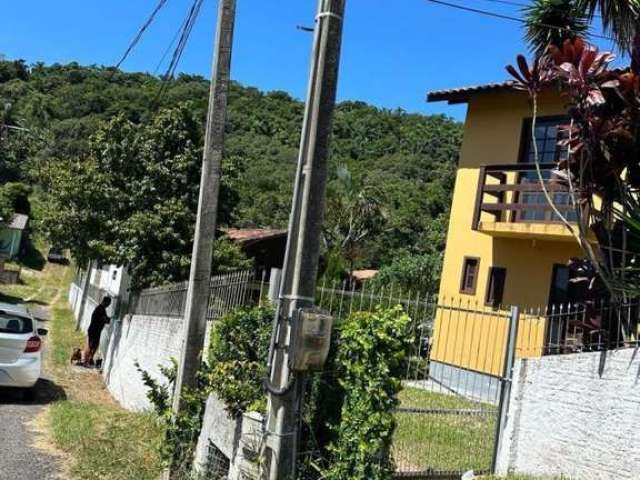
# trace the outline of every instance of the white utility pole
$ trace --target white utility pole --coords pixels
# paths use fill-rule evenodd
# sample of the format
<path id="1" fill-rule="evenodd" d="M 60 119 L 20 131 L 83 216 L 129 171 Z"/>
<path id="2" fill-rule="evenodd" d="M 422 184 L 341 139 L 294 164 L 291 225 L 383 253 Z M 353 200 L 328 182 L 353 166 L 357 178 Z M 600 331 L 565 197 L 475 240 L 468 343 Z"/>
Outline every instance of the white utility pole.
<path id="1" fill-rule="evenodd" d="M 299 424 L 304 386 L 304 373 L 292 371 L 289 366 L 291 355 L 291 330 L 295 315 L 300 309 L 312 307 L 314 303 L 320 245 L 320 239 L 326 193 L 327 163 L 337 88 L 345 0 L 319 0 L 310 75 L 293 198 L 284 268 L 268 363 L 269 379 L 266 383 L 269 394 L 267 425 L 266 466 L 270 480 L 294 480 L 296 476 Z"/>
<path id="2" fill-rule="evenodd" d="M 184 389 L 196 388 L 198 370 L 200 366 L 206 329 L 206 317 L 210 288 L 212 251 L 216 228 L 227 107 L 227 102 L 230 80 L 231 57 L 235 20 L 236 0 L 219 0 L 219 6 L 211 84 L 199 196 L 199 200 L 184 323 L 184 340 L 177 374 L 174 398 L 174 412 L 179 412 L 181 405 L 181 399 Z"/>

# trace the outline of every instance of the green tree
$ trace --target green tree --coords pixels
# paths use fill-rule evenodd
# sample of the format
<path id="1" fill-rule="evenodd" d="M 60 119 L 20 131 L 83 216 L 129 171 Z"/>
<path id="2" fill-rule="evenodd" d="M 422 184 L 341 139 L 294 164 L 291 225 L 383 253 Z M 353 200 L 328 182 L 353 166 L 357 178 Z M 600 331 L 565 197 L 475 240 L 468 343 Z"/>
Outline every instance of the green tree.
<path id="1" fill-rule="evenodd" d="M 68 247 L 80 258 L 95 258 L 129 267 L 134 289 L 185 278 L 188 272 L 199 185 L 201 153 L 201 131 L 187 104 L 174 109 L 162 110 L 148 125 L 141 128 L 122 116 L 118 116 L 98 131 L 92 139 L 89 157 L 82 161 L 59 166 L 43 223 L 44 228 L 55 242 Z M 233 196 L 223 192 L 221 208 L 223 222 L 232 207 L 224 202 Z"/>
<path id="2" fill-rule="evenodd" d="M 10 182 L 0 186 L 0 196 L 6 203 L 13 212 L 30 215 L 31 211 L 29 196 L 32 192 L 32 188 L 24 183 L 14 182 Z"/>
<path id="3" fill-rule="evenodd" d="M 605 33 L 613 37 L 621 50 L 631 54 L 632 68 L 635 73 L 640 73 L 640 0 L 536 0 L 531 6 L 525 7 L 526 38 L 534 52 L 541 54 L 550 44 L 560 48 L 565 40 L 573 40 L 577 37 L 583 37 L 588 29 L 588 22 L 593 20 L 595 16 L 599 11 Z M 558 27 L 558 29 L 550 29 L 549 25 Z"/>
<path id="4" fill-rule="evenodd" d="M 101 169 L 96 154 L 96 137 L 105 130 L 104 125 L 117 119 L 131 130 L 136 144 L 131 154 L 136 158 L 143 134 L 157 118 L 159 112 L 186 103 L 197 132 L 204 132 L 209 82 L 200 76 L 181 75 L 168 83 L 164 94 L 158 98 L 159 79 L 149 74 L 124 72 L 111 68 L 70 64 L 23 64 L 18 73 L 13 62 L 0 61 L 0 71 L 12 71 L 0 79 L 0 106 L 9 105 L 8 117 L 13 124 L 29 129 L 31 133 L 12 132 L 6 141 L 0 141 L 0 182 L 21 181 L 51 192 L 75 177 L 82 178 L 96 168 Z M 365 237 L 358 248 L 356 264 L 376 268 L 389 263 L 397 256 L 442 252 L 449 205 L 462 130 L 460 124 L 444 116 L 428 116 L 378 108 L 362 102 L 343 102 L 337 106 L 334 125 L 330 169 L 334 174 L 340 165 L 348 165 L 353 178 L 375 191 L 383 192 L 381 206 L 386 214 L 385 228 Z M 304 104 L 283 92 L 266 92 L 232 83 L 230 87 L 229 116 L 224 170 L 223 213 L 220 223 L 240 227 L 286 227 L 289 215 Z M 163 206 L 160 213 L 152 211 L 156 204 L 148 207 L 150 218 L 136 218 L 129 227 L 152 244 L 158 240 L 142 229 L 168 224 L 162 215 L 176 207 Z M 90 225 L 94 218 L 112 218 L 112 209 L 96 205 L 96 214 L 61 210 L 60 215 L 71 215 L 78 224 Z M 77 248 L 97 253 L 103 249 L 112 250 L 113 240 L 89 246 L 92 237 L 77 239 Z M 171 258 L 164 265 L 173 272 L 183 271 L 183 256 L 161 253 Z M 76 185 L 71 185 L 71 192 L 62 204 L 85 203 L 74 198 Z M 104 192 L 95 192 L 93 202 L 120 203 L 110 198 L 100 199 Z M 106 170 L 126 180 L 129 176 L 128 165 L 122 174 L 113 169 Z M 49 223 L 51 230 L 66 230 L 65 226 Z M 164 241 L 170 241 L 173 232 L 163 232 Z M 113 131 L 115 138 L 123 132 Z M 111 146 L 106 153 L 115 154 Z"/>
<path id="5" fill-rule="evenodd" d="M 431 295 L 437 293 L 442 260 L 441 255 L 427 255 L 409 255 L 398 257 L 392 261 L 389 265 L 384 266 L 372 280 L 374 286 L 393 286 L 400 289 L 406 293 L 411 292 Z"/>
<path id="6" fill-rule="evenodd" d="M 573 0 L 536 0 L 524 9 L 525 28 L 525 39 L 532 51 L 538 55 L 542 55 L 549 45 L 563 45 L 565 40 L 573 40 L 577 37 L 584 37 L 589 31 L 589 20 L 587 12 Z M 548 28 L 553 26 L 558 28 Z"/>
<path id="7" fill-rule="evenodd" d="M 3 193 L 0 189 L 0 225 L 6 224 L 11 221 L 14 212 L 12 204 L 10 200 Z"/>
<path id="8" fill-rule="evenodd" d="M 361 250 L 366 239 L 384 228 L 385 219 L 382 193 L 368 184 L 362 179 L 353 177 L 347 165 L 340 165 L 337 170 L 337 175 L 334 181 L 330 183 L 327 195 L 327 205 L 323 230 L 323 234 L 326 250 L 330 252 L 339 252 L 347 261 L 349 268 L 349 273 L 353 271 L 355 263 L 362 255 Z"/>
<path id="9" fill-rule="evenodd" d="M 216 240 L 213 247 L 212 274 L 222 274 L 253 269 L 254 265 L 253 260 L 248 258 L 239 246 L 226 238 L 223 237 Z"/>

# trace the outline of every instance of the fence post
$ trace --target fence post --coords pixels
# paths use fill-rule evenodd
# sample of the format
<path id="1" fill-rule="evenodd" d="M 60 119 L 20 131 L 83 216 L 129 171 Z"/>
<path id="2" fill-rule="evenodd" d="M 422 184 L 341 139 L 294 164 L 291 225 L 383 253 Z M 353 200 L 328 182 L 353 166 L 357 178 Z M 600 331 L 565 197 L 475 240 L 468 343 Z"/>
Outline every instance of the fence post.
<path id="1" fill-rule="evenodd" d="M 513 369 L 515 361 L 515 356 L 520 312 L 518 306 L 512 306 L 509 319 L 507 343 L 506 345 L 502 376 L 500 380 L 500 391 L 498 407 L 492 466 L 492 472 L 495 473 L 499 454 L 503 443 L 503 435 L 506 424 L 513 377 Z"/>
<path id="2" fill-rule="evenodd" d="M 279 298 L 280 287 L 282 276 L 282 269 L 272 268 L 270 274 L 270 279 L 268 295 L 270 302 L 275 306 Z"/>

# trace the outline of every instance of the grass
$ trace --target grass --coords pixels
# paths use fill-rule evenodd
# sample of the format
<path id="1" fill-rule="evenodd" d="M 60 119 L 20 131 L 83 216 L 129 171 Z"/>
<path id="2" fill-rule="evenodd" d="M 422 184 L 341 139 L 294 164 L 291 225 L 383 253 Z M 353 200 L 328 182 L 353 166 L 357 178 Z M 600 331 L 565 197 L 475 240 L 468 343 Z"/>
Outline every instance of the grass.
<path id="1" fill-rule="evenodd" d="M 27 303 L 49 309 L 50 319 L 47 325 L 49 332 L 46 342 L 45 368 L 52 378 L 55 388 L 65 393 L 52 397 L 57 400 L 47 407 L 40 422 L 45 425 L 45 438 L 39 438 L 38 444 L 52 446 L 66 458 L 66 471 L 63 478 L 74 480 L 145 480 L 158 478 L 162 468 L 159 452 L 160 441 L 163 437 L 161 429 L 151 414 L 128 412 L 117 405 L 110 396 L 97 372 L 81 370 L 70 365 L 69 360 L 72 349 L 84 345 L 84 336 L 75 330 L 75 321 L 67 302 L 68 289 L 73 277 L 73 267 L 46 263 L 41 269 L 30 269 L 23 264 L 21 285 L 0 285 L 0 301 L 15 303 Z M 46 251 L 45 245 L 39 245 L 41 251 Z"/>
<path id="2" fill-rule="evenodd" d="M 492 461 L 495 426 L 495 410 L 493 406 L 470 401 L 453 395 L 435 393 L 415 388 L 404 388 L 400 394 L 401 407 L 440 410 L 458 409 L 479 410 L 486 412 L 481 415 L 463 415 L 455 413 L 411 413 L 397 412 L 396 417 L 397 425 L 393 441 L 393 455 L 399 471 L 423 471 L 428 470 L 445 471 L 484 471 L 489 469 Z"/>
<path id="3" fill-rule="evenodd" d="M 149 414 L 133 414 L 91 402 L 71 401 L 63 401 L 52 406 L 49 413 L 52 437 L 56 446 L 74 458 L 69 470 L 70 476 L 75 479 L 156 480 L 160 473 L 159 442 L 162 437 L 155 419 Z"/>

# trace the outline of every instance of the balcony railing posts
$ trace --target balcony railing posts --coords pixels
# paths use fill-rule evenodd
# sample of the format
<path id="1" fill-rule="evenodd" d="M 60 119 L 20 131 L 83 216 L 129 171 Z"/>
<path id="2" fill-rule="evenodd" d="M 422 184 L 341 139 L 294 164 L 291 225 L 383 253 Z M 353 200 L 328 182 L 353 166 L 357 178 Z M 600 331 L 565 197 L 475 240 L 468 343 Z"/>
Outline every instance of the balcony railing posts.
<path id="1" fill-rule="evenodd" d="M 478 186 L 476 194 L 476 200 L 474 213 L 473 218 L 472 226 L 472 230 L 478 230 L 481 215 L 481 211 L 480 206 L 482 203 L 485 186 L 486 178 L 486 167 L 481 165 L 479 172 Z"/>
<path id="2" fill-rule="evenodd" d="M 535 172 L 536 168 L 534 164 L 520 164 L 486 165 L 480 167 L 475 209 L 474 211 L 472 229 L 479 230 L 481 216 L 483 212 L 493 215 L 496 222 L 501 221 L 506 212 L 505 221 L 519 221 L 542 221 L 546 224 L 554 220 L 547 220 L 523 219 L 522 212 L 553 212 L 553 208 L 546 202 L 525 202 L 520 194 L 525 193 L 542 195 L 543 189 L 537 180 L 524 183 L 522 173 Z M 566 193 L 568 189 L 566 185 L 556 182 L 545 180 L 545 187 L 550 192 Z M 568 211 L 574 209 L 569 203 L 563 204 L 559 202 L 555 207 L 562 211 Z M 540 166 L 543 171 L 549 172 L 555 168 L 555 164 L 544 164 Z M 491 195 L 497 200 L 492 203 L 485 203 L 485 195 Z M 513 183 L 507 183 L 510 172 L 517 173 Z M 497 179 L 499 183 L 487 183 L 487 176 Z M 507 198 L 508 192 L 512 193 L 511 197 Z"/>

